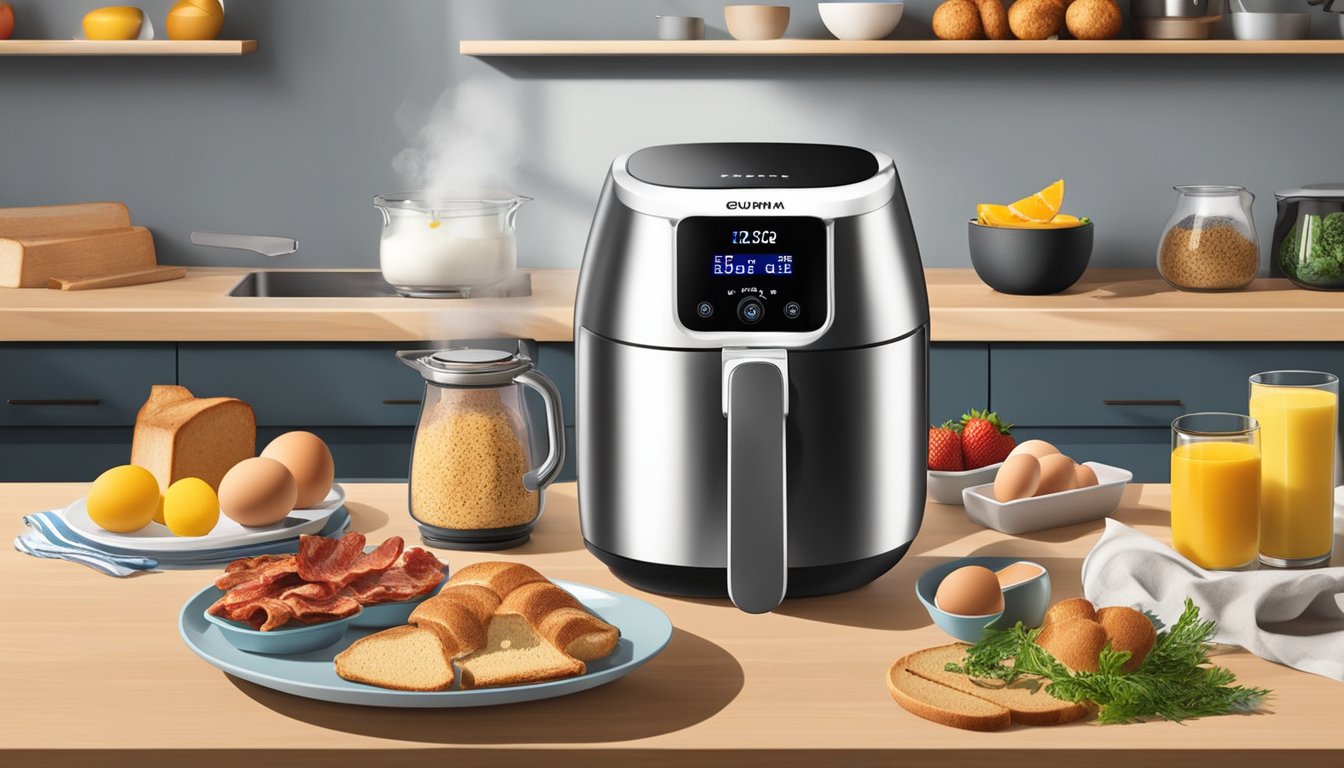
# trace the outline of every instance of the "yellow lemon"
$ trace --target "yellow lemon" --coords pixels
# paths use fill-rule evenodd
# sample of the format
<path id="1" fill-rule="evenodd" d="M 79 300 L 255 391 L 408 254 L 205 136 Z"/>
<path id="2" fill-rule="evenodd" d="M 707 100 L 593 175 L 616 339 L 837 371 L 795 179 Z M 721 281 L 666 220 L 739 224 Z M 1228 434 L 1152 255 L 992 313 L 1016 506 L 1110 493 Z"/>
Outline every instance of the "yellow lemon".
<path id="1" fill-rule="evenodd" d="M 217 495 L 208 483 L 198 478 L 184 478 L 172 484 L 165 495 L 163 507 L 165 523 L 173 534 L 184 537 L 197 537 L 209 534 L 215 527 L 219 519 L 220 511 Z"/>
<path id="2" fill-rule="evenodd" d="M 125 465 L 110 469 L 102 474 L 94 481 L 87 498 L 87 509 L 90 519 L 101 528 L 112 532 L 125 533 L 135 532 L 143 528 L 153 520 L 160 501 L 158 482 L 149 471 L 139 466 Z"/>

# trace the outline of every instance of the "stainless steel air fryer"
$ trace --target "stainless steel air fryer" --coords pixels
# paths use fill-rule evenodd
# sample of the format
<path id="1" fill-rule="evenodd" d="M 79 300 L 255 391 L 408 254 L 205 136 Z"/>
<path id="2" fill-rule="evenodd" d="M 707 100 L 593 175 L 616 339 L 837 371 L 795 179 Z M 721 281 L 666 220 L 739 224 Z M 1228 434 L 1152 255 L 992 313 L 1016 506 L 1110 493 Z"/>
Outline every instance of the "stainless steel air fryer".
<path id="1" fill-rule="evenodd" d="M 622 580 L 642 590 L 690 596 L 729 596 L 741 610 L 762 614 L 787 598 L 837 593 L 865 585 L 890 569 L 905 554 L 921 522 L 925 493 L 929 308 L 920 257 L 897 171 L 888 156 L 843 146 L 739 143 L 650 147 L 616 159 L 602 193 L 581 269 L 576 314 L 579 497 L 584 543 Z"/>

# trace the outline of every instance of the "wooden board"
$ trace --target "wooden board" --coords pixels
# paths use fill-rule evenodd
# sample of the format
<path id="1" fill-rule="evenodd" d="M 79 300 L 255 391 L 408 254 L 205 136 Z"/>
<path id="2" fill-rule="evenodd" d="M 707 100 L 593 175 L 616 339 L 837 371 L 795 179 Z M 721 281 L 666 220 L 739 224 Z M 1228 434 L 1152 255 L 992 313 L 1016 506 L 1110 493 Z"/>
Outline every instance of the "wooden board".
<path id="1" fill-rule="evenodd" d="M 1305 55 L 1344 55 L 1344 41 L 1333 39 L 1278 41 L 1190 40 L 1180 41 L 1127 39 L 1096 41 L 1064 40 L 1025 41 L 991 41 L 895 40 L 861 41 L 784 39 L 769 41 L 706 40 L 698 41 L 625 40 L 461 40 L 458 46 L 460 54 L 479 57 L 508 56 L 861 56 L 894 55 Z"/>
<path id="2" fill-rule="evenodd" d="M 157 264 L 152 234 L 144 227 L 127 227 L 120 229 L 66 234 L 13 240 L 0 238 L 0 286 L 11 288 L 46 288 L 51 280 L 92 278 L 152 269 Z"/>
<path id="3" fill-rule="evenodd" d="M 131 218 L 127 206 L 121 202 L 94 202 L 73 204 L 15 208 L 0 208 L 0 238 L 18 239 L 60 235 L 75 232 L 86 232 L 127 228 L 131 226 Z"/>
<path id="4" fill-rule="evenodd" d="M 0 40 L 0 56 L 238 56 L 250 54 L 257 50 L 257 41 L 249 40 L 178 41 L 166 40 L 137 41 L 40 40 Z"/>
<path id="5" fill-rule="evenodd" d="M 52 278 L 47 285 L 50 289 L 65 291 L 74 291 L 95 290 L 157 283 L 185 278 L 187 271 L 185 267 L 171 266 L 158 266 L 149 269 L 110 274 L 97 277 L 68 279 Z"/>
<path id="6" fill-rule="evenodd" d="M 890 699 L 883 678 L 894 659 L 914 650 L 948 642 L 914 598 L 913 581 L 925 568 L 968 553 L 1028 557 L 1050 568 L 1056 599 L 1080 594 L 1080 563 L 1102 529 L 1096 522 L 1015 538 L 973 526 L 959 507 L 930 505 L 912 551 L 894 570 L 866 588 L 838 596 L 792 601 L 773 614 L 748 616 L 720 601 L 640 595 L 666 611 L 677 629 L 665 654 L 621 682 L 573 697 L 523 705 L 448 712 L 377 710 L 298 699 L 230 678 L 193 656 L 177 634 L 177 610 L 219 570 L 171 571 L 118 581 L 74 564 L 40 560 L 0 547 L 0 681 L 0 765 L 69 766 L 112 762 L 159 767 L 270 764 L 280 755 L 289 766 L 368 765 L 372 750 L 389 751 L 374 762 L 401 766 L 490 765 L 662 766 L 667 765 L 802 766 L 858 765 L 1107 766 L 1339 766 L 1344 759 L 1344 731 L 1338 727 L 1344 684 L 1296 671 L 1230 649 L 1215 658 L 1247 683 L 1271 688 L 1275 693 L 1266 714 L 1127 726 L 1081 723 L 1051 728 L 1015 727 L 997 734 L 956 731 L 915 718 Z M 573 484 L 553 486 L 536 534 L 527 545 L 504 553 L 444 553 L 454 568 L 488 559 L 522 560 L 551 576 L 632 593 L 583 549 Z M 353 525 L 376 541 L 395 534 L 417 541 L 402 484 L 348 484 Z M 66 504 L 84 492 L 85 485 L 0 485 L 0 535 L 21 533 L 20 515 Z M 1167 486 L 1133 486 L 1126 492 L 1118 518 L 1157 538 L 1167 538 Z"/>

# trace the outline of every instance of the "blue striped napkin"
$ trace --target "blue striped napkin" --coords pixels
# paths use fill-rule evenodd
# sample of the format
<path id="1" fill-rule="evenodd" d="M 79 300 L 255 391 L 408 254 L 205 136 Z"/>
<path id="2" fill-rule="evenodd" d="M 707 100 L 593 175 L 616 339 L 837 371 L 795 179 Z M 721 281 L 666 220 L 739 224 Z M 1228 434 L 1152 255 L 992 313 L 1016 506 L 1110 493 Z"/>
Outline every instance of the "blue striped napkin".
<path id="1" fill-rule="evenodd" d="M 190 568 L 231 562 L 236 559 L 269 554 L 290 554 L 297 551 L 298 537 L 262 543 L 228 548 L 183 552 L 157 553 L 152 557 L 143 556 L 134 550 L 109 547 L 90 541 L 69 526 L 56 510 L 25 516 L 23 520 L 30 530 L 14 539 L 15 550 L 40 558 L 57 559 L 78 563 L 115 577 L 126 577 L 139 572 L 159 569 Z M 340 507 L 317 535 L 328 536 L 341 534 L 349 526 L 350 518 L 346 508 Z"/>

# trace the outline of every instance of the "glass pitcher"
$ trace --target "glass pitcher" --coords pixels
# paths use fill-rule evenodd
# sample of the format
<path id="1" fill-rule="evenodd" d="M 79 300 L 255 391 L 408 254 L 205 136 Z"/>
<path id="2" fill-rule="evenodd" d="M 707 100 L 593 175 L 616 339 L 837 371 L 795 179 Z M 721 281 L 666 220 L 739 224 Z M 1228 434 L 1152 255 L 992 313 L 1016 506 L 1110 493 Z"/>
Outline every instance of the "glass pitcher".
<path id="1" fill-rule="evenodd" d="M 549 379 L 534 369 L 532 360 L 523 354 L 489 349 L 454 348 L 397 352 L 397 358 L 426 378 L 425 393 L 414 440 L 409 481 L 410 513 L 420 526 L 423 540 L 430 546 L 454 549 L 489 550 L 510 548 L 527 542 L 543 508 L 543 489 L 556 479 L 564 463 L 565 445 L 559 392 Z M 538 391 L 545 405 L 549 451 L 539 466 L 533 466 L 523 387 Z"/>
<path id="2" fill-rule="evenodd" d="M 1163 279 L 1178 289 L 1192 291 L 1228 291 L 1243 288 L 1252 282 L 1259 270 L 1260 252 L 1252 217 L 1253 195 L 1242 186 L 1226 186 L 1195 185 L 1174 187 L 1177 193 L 1177 205 L 1163 232 L 1157 254 L 1158 267 Z"/>

